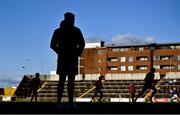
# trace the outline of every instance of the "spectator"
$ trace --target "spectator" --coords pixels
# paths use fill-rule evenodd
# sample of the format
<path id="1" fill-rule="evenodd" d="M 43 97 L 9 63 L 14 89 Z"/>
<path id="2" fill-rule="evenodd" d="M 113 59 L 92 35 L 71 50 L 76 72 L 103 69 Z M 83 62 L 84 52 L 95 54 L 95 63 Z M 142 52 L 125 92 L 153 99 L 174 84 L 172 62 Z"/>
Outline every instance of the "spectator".
<path id="1" fill-rule="evenodd" d="M 166 82 L 170 85 L 173 85 L 174 84 L 173 80 L 169 80 Z"/>
<path id="2" fill-rule="evenodd" d="M 131 92 L 131 97 L 133 103 L 135 95 L 136 91 L 136 88 L 134 83 L 131 83 L 128 89 L 129 91 L 130 94 Z"/>
<path id="3" fill-rule="evenodd" d="M 171 101 L 172 102 L 179 102 L 179 95 L 176 88 L 177 87 L 173 87 L 173 91 L 172 89 L 170 89 Z"/>
<path id="4" fill-rule="evenodd" d="M 75 77 L 78 73 L 78 58 L 82 53 L 85 46 L 85 41 L 80 29 L 79 28 L 74 26 L 75 19 L 75 15 L 73 13 L 69 12 L 68 12 L 64 14 L 64 19 L 61 23 L 59 28 L 58 28 L 54 31 L 50 45 L 51 49 L 58 55 L 57 68 L 56 72 L 59 76 L 59 82 L 57 88 L 57 97 L 58 101 L 57 108 L 62 108 L 61 100 L 63 95 L 64 90 L 64 86 L 66 79 L 67 75 L 68 77 L 68 84 L 67 86 L 69 103 L 68 104 L 68 108 L 80 108 L 73 102 L 74 94 L 74 85 Z"/>
<path id="5" fill-rule="evenodd" d="M 146 93 L 144 98 L 145 102 L 149 102 L 152 95 L 154 91 L 155 90 L 149 89 L 148 90 L 147 88 Z"/>
<path id="6" fill-rule="evenodd" d="M 167 81 L 166 80 L 164 76 L 161 76 L 159 80 L 158 80 L 156 85 L 155 86 L 155 87 L 159 93 L 163 93 L 164 91 L 164 90 L 161 85 L 163 85 L 167 87 L 168 87 Z"/>
<path id="7" fill-rule="evenodd" d="M 101 90 L 103 87 L 103 83 L 105 79 L 106 78 L 102 75 L 98 78 L 100 79 L 96 81 L 94 85 L 95 85 L 95 90 L 94 95 L 91 100 L 90 102 L 92 102 L 95 97 L 96 97 L 98 93 L 100 94 L 100 98 L 99 101 L 100 103 L 103 96 L 103 92 Z"/>
<path id="8" fill-rule="evenodd" d="M 41 81 L 39 77 L 41 75 L 38 73 L 36 73 L 34 78 L 32 79 L 31 84 L 32 96 L 30 102 L 32 102 L 34 97 L 35 97 L 35 102 L 37 102 L 38 92 L 38 90 L 41 86 Z"/>
<path id="9" fill-rule="evenodd" d="M 140 92 L 134 100 L 135 103 L 137 99 L 143 94 L 144 94 L 144 91 L 145 93 L 147 89 L 152 89 L 153 90 L 152 94 L 150 98 L 150 101 L 153 102 L 152 99 L 152 98 L 155 94 L 157 91 L 155 87 L 155 83 L 154 76 L 155 78 L 154 72 L 155 74 L 155 68 L 151 68 L 150 70 L 151 71 L 147 73 L 145 79 L 144 80 L 145 82 L 141 92 Z"/>

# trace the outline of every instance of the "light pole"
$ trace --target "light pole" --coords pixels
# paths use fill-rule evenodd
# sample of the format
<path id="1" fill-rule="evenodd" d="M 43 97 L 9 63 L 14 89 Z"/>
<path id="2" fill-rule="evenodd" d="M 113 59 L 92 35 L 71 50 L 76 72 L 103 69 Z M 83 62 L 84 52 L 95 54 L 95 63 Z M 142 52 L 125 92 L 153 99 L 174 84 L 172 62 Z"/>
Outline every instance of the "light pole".
<path id="1" fill-rule="evenodd" d="M 27 62 L 27 69 L 29 69 L 29 74 L 31 74 L 31 60 L 29 59 L 27 57 L 26 62 Z M 28 70 L 27 70 L 28 71 Z"/>
<path id="2" fill-rule="evenodd" d="M 80 65 L 81 67 L 80 62 L 80 55 L 78 58 L 78 63 L 79 61 L 78 66 L 78 74 L 80 77 Z"/>
<path id="3" fill-rule="evenodd" d="M 151 45 L 150 43 L 150 68 L 152 68 L 154 64 L 153 65 L 153 60 L 154 52 L 156 49 L 156 43 L 152 43 Z"/>
<path id="4" fill-rule="evenodd" d="M 44 62 L 42 58 L 41 63 L 41 73 L 44 73 Z"/>
<path id="5" fill-rule="evenodd" d="M 84 81 L 84 68 L 83 70 L 84 66 L 85 65 L 81 65 L 81 62 L 84 58 L 80 56 L 78 58 L 78 75 L 79 79 L 81 74 L 83 76 L 81 76 Z M 81 70 L 82 67 L 82 72 Z M 83 64 L 83 63 L 82 62 L 82 64 Z"/>
<path id="6" fill-rule="evenodd" d="M 171 55 L 169 59 L 170 59 L 170 73 L 171 71 L 171 62 L 172 64 L 171 59 Z"/>

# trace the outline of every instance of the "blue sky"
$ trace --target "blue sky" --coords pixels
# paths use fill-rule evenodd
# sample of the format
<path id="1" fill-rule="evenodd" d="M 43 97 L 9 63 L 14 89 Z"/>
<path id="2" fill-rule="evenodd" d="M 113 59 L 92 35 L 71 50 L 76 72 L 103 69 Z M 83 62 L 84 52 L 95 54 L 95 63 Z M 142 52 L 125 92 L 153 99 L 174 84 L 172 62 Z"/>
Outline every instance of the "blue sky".
<path id="1" fill-rule="evenodd" d="M 68 11 L 73 12 L 76 16 L 76 20 L 75 25 L 81 29 L 86 41 L 93 39 L 103 40 L 107 43 L 116 43 L 123 44 L 123 41 L 128 42 L 135 40 L 143 42 L 141 43 L 150 42 L 164 43 L 173 42 L 180 42 L 180 0 L 0 0 L 0 87 L 9 86 L 16 86 L 22 78 L 22 74 L 35 74 L 35 72 L 39 72 L 42 74 L 49 74 L 50 71 L 56 69 L 56 54 L 48 47 L 54 30 L 58 27 L 61 20 L 63 20 L 63 14 Z"/>

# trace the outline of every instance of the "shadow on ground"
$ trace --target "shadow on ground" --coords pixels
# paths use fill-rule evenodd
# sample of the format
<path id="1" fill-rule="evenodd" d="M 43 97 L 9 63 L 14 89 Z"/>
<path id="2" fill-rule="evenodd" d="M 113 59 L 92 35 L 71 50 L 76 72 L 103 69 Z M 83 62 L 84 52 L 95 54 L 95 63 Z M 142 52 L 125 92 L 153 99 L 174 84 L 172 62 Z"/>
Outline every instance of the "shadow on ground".
<path id="1" fill-rule="evenodd" d="M 56 103 L 48 102 L 43 102 L 45 103 L 39 102 L 38 103 L 32 102 L 33 103 L 25 102 L 0 102 L 0 113 L 7 114 L 55 114 L 59 113 L 68 114 L 155 114 L 176 114 L 180 113 L 180 103 L 87 103 L 83 102 L 77 103 L 76 104 L 81 107 L 78 109 L 71 109 L 71 110 L 66 108 L 60 109 L 56 109 Z M 66 104 L 68 103 L 64 103 L 64 106 L 68 105 Z"/>

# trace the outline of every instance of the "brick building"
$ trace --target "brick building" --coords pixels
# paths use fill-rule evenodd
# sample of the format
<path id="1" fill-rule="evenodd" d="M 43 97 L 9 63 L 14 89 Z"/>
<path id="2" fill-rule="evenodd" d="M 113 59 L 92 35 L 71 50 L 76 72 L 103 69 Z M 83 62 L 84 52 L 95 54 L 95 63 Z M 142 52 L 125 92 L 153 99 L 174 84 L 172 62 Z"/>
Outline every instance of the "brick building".
<path id="1" fill-rule="evenodd" d="M 80 59 L 80 75 L 86 79 L 91 79 L 89 80 L 97 79 L 98 75 L 102 74 L 106 75 L 106 78 L 111 79 L 142 79 L 149 70 L 151 67 L 155 67 L 157 71 L 156 72 L 156 76 L 161 77 L 159 76 L 174 77 L 180 77 L 180 43 L 168 43 L 160 44 L 152 43 L 154 44 L 134 45 L 130 45 L 120 46 L 110 45 L 104 46 L 104 42 L 102 42 L 98 44 L 96 43 L 87 43 L 83 53 Z"/>
<path id="2" fill-rule="evenodd" d="M 173 80 L 173 86 L 172 84 L 167 87 L 167 85 L 161 84 L 160 88 L 162 89 L 163 93 L 156 93 L 156 98 L 164 98 L 165 102 L 168 102 L 168 97 L 167 93 L 169 88 L 176 87 L 178 92 L 180 91 L 180 43 L 151 44 L 137 45 L 128 45 L 124 46 L 106 45 L 106 47 L 102 41 L 98 43 L 87 43 L 84 50 L 82 55 L 79 59 L 79 73 L 76 77 L 75 88 L 75 93 L 76 101 L 85 101 L 89 102 L 94 94 L 92 91 L 86 94 L 87 89 L 91 89 L 95 80 L 97 80 L 100 74 L 104 74 L 106 81 L 104 84 L 103 95 L 104 99 L 106 99 L 111 102 L 125 102 L 120 100 L 121 96 L 127 102 L 129 102 L 130 93 L 128 92 L 128 88 L 131 83 L 135 83 L 138 93 L 143 86 L 144 82 L 144 77 L 151 67 L 156 67 L 155 79 L 159 79 L 160 76 L 164 76 L 168 82 Z M 40 101 L 53 101 L 57 102 L 57 88 L 59 77 L 54 71 L 49 75 L 41 75 L 40 77 L 43 83 L 42 87 L 39 92 L 39 97 Z M 30 99 L 30 82 L 34 75 L 25 75 L 17 88 L 15 93 L 16 99 L 20 98 L 25 98 Z M 67 101 L 68 94 L 66 89 L 63 96 L 65 101 Z M 83 98 L 78 98 L 83 95 Z"/>

